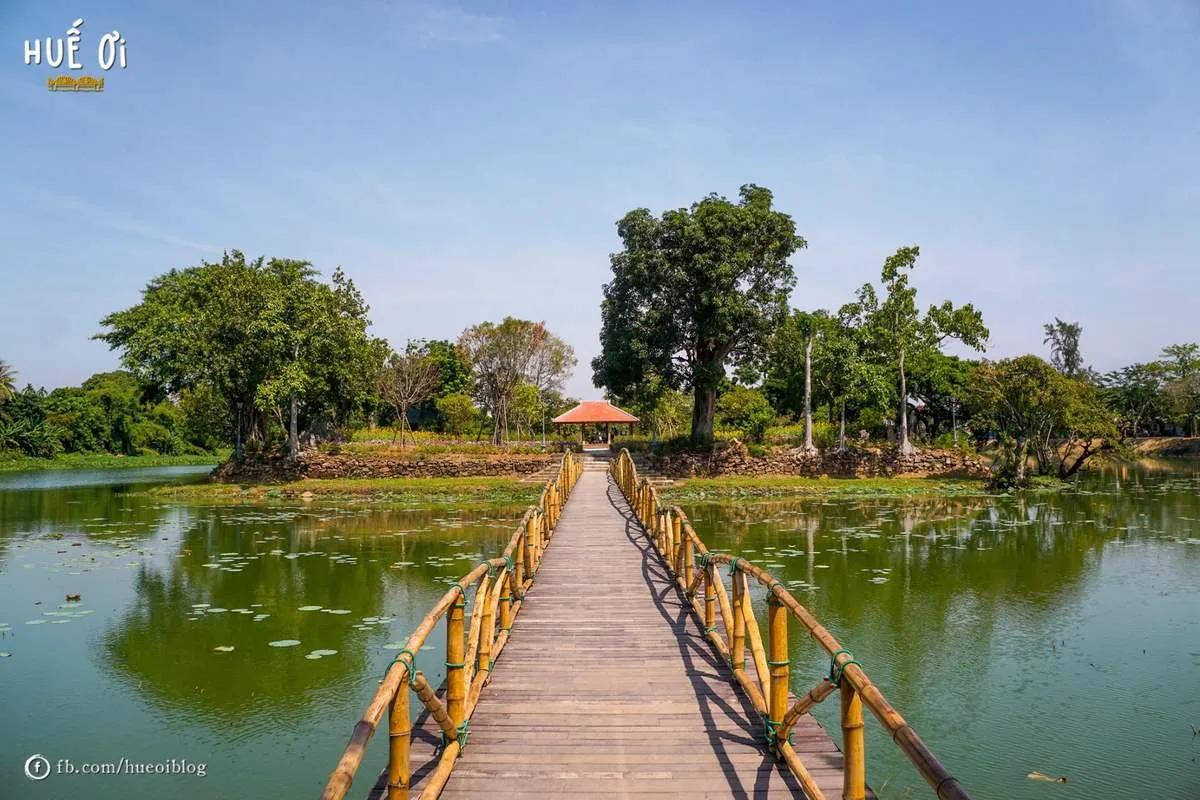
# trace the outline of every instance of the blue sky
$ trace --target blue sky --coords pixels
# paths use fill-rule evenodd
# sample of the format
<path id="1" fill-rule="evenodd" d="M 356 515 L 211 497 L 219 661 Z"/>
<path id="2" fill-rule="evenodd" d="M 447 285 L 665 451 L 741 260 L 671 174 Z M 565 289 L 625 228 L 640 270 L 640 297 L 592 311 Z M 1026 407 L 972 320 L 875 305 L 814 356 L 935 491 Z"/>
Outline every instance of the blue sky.
<path id="1" fill-rule="evenodd" d="M 147 280 L 167 269 L 219 258 L 222 249 L 309 259 L 327 275 L 340 264 L 368 296 L 375 332 L 398 344 L 410 337 L 453 338 L 474 322 L 511 315 L 544 320 L 575 347 L 581 364 L 567 387 L 577 397 L 596 398 L 588 362 L 598 351 L 599 304 L 619 216 L 638 206 L 661 212 L 752 182 L 770 187 L 810 244 L 796 256 L 796 307 L 837 307 L 900 245 L 920 243 L 923 254 L 914 277 L 923 306 L 946 298 L 979 306 L 992 333 L 989 357 L 1044 351 L 1041 326 L 1055 316 L 1082 323 L 1085 358 L 1101 370 L 1152 358 L 1167 343 L 1200 340 L 1200 223 L 1200 7 L 1189 0 L 1049 0 L 1000 4 L 927 2 L 518 2 L 210 2 L 5 0 L 0 7 L 0 354 L 34 385 L 64 385 L 117 365 L 116 355 L 89 339 L 106 313 L 135 304 Z M 44 87 L 53 69 L 23 64 L 24 39 L 62 35 L 77 17 L 84 18 L 80 74 L 94 74 L 99 36 L 116 28 L 127 40 L 128 69 L 109 71 L 102 95 L 53 94 Z"/>

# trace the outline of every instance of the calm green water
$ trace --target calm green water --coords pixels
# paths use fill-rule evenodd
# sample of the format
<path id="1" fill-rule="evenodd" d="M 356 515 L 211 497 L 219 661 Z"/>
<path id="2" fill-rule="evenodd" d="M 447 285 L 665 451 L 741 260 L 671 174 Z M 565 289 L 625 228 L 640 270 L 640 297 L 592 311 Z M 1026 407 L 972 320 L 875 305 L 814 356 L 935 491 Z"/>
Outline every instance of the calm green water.
<path id="1" fill-rule="evenodd" d="M 848 500 L 753 504 L 690 504 L 685 509 L 712 549 L 737 552 L 765 566 L 840 639 L 892 702 L 976 798 L 1200 798 L 1200 716 L 1200 464 L 1111 471 L 1067 493 L 968 499 Z M 868 712 L 868 779 L 883 798 L 928 797 L 931 793 Z M 790 632 L 794 690 L 804 691 L 829 670 L 828 660 L 794 625 Z M 837 730 L 838 700 L 832 696 L 816 714 L 828 728 Z M 1065 785 L 1028 780 L 1031 770 L 1069 779 Z M 755 612 L 765 622 L 765 596 L 759 592 Z"/>
<path id="2" fill-rule="evenodd" d="M 359 505 L 186 508 L 142 495 L 147 483 L 193 479 L 200 470 L 0 475 L 0 653 L 0 724 L 0 798 L 61 798 L 80 791 L 91 797 L 258 798 L 278 791 L 316 797 L 394 650 L 438 596 L 475 561 L 502 548 L 521 509 L 378 511 Z M 840 500 L 761 504 L 690 504 L 688 511 L 711 544 L 766 563 L 832 630 L 977 798 L 1200 798 L 1200 695 L 1200 468 L 1186 467 L 1109 473 L 1067 494 L 965 499 Z M 24 777 L 23 762 L 34 753 L 79 764 L 127 759 L 204 765 L 204 775 L 53 775 L 38 783 Z M 929 797 L 914 772 L 868 719 L 869 778 L 884 798 Z M 795 689 L 806 689 L 829 665 L 793 630 Z M 440 630 L 418 664 L 440 681 Z M 1029 781 L 1030 770 L 1069 777 L 1066 785 Z M 370 776 L 384 758 L 382 736 L 372 745 Z M 818 713 L 827 724 L 836 720 L 835 699 Z M 315 649 L 336 654 L 307 659 Z"/>
<path id="3" fill-rule="evenodd" d="M 179 800 L 266 797 L 281 791 L 293 796 L 317 796 L 398 645 L 446 588 L 482 557 L 500 552 L 523 509 L 373 511 L 360 504 L 343 507 L 180 507 L 143 495 L 146 481 L 186 480 L 198 471 L 173 469 L 142 473 L 67 473 L 3 476 L 0 491 L 0 627 L 0 659 L 0 796 L 8 800 L 86 796 L 99 799 L 169 797 Z M 203 765 L 204 775 L 61 775 L 34 782 L 24 775 L 24 762 L 32 754 L 43 754 L 57 771 L 59 758 L 80 765 L 121 760 Z M 440 680 L 444 635 L 439 629 L 417 661 L 435 683 Z M 368 785 L 385 759 L 386 735 L 373 742 Z M 315 650 L 338 652 L 318 658 L 307 658 Z M 64 602 L 67 595 L 82 595 L 79 604 Z M 297 639 L 295 647 L 269 645 Z"/>

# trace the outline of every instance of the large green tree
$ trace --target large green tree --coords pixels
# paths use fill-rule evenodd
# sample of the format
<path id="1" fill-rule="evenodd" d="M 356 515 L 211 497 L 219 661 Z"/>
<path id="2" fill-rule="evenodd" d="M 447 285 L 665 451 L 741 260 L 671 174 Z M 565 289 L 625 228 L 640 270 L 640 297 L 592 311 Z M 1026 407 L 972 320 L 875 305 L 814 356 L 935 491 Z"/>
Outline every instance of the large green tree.
<path id="1" fill-rule="evenodd" d="M 1190 427 L 1192 436 L 1200 435 L 1200 343 L 1184 343 L 1168 346 L 1163 349 L 1160 361 L 1166 374 L 1166 383 L 1164 390 L 1176 421 L 1186 430 Z"/>
<path id="2" fill-rule="evenodd" d="M 686 209 L 667 211 L 657 218 L 646 208 L 631 211 L 616 224 L 624 248 L 610 257 L 613 279 L 603 287 L 601 353 L 592 363 L 594 384 L 620 397 L 654 374 L 669 388 L 688 388 L 694 393 L 691 433 L 694 444 L 711 444 L 717 393 L 729 365 L 762 360 L 772 329 L 787 317 L 787 299 L 797 279 L 788 259 L 806 244 L 790 216 L 772 208 L 773 194 L 763 186 L 743 185 L 736 203 L 714 193 Z"/>
<path id="3" fill-rule="evenodd" d="M 1055 472 L 1061 478 L 1071 477 L 1097 452 L 1113 445 L 1118 436 L 1112 413 L 1103 403 L 1098 389 L 1084 380 L 1069 377 L 1036 356 L 1028 355 L 992 363 L 983 361 L 976 370 L 972 382 L 971 406 L 977 419 L 991 426 L 1000 436 L 1002 455 L 995 466 L 1001 477 L 1017 485 L 1027 483 L 1029 456 L 1036 456 L 1042 473 Z M 1044 442 L 1050 442 L 1052 446 L 1043 448 Z"/>
<path id="4" fill-rule="evenodd" d="M 221 261 L 172 270 L 149 281 L 139 304 L 107 316 L 101 323 L 107 330 L 95 336 L 120 352 L 123 363 L 145 384 L 171 394 L 204 388 L 224 400 L 227 415 L 236 415 L 238 439 L 268 443 L 272 417 L 286 433 L 292 454 L 296 452 L 301 411 L 306 427 L 321 421 L 338 426 L 371 394 L 386 351 L 384 343 L 368 335 L 367 305 L 354 285 L 339 268 L 326 285 L 308 262 L 273 258 L 248 261 L 240 251 L 225 252 Z"/>
<path id="5" fill-rule="evenodd" d="M 547 390 L 562 386 L 576 362 L 572 348 L 545 327 L 544 323 L 507 317 L 500 323 L 484 322 L 465 330 L 458 342 L 459 349 L 471 369 L 473 395 L 488 410 L 493 420 L 493 443 L 500 444 L 507 442 L 510 407 L 518 387 L 538 381 L 537 390 Z"/>
<path id="6" fill-rule="evenodd" d="M 956 308 L 949 300 L 931 307 L 921 315 L 916 302 L 917 291 L 909 282 L 909 273 L 915 266 L 920 251 L 917 246 L 901 247 L 885 260 L 881 275 L 884 296 L 881 301 L 870 283 L 859 290 L 851 316 L 862 321 L 873 352 L 893 366 L 899 389 L 899 449 L 905 455 L 916 451 L 909 439 L 909 401 L 907 361 L 939 348 L 945 340 L 953 338 L 977 350 L 983 350 L 989 333 L 983 322 L 981 313 L 969 303 Z"/>

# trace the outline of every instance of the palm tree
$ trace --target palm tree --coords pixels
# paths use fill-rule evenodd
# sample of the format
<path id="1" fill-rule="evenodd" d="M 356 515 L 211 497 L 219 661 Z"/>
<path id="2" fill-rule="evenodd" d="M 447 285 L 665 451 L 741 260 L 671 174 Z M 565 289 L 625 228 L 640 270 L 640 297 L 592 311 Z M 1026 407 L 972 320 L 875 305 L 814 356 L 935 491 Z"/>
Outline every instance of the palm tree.
<path id="1" fill-rule="evenodd" d="M 6 402 L 13 397 L 16 392 L 15 379 L 17 372 L 7 362 L 0 360 L 0 403 Z"/>

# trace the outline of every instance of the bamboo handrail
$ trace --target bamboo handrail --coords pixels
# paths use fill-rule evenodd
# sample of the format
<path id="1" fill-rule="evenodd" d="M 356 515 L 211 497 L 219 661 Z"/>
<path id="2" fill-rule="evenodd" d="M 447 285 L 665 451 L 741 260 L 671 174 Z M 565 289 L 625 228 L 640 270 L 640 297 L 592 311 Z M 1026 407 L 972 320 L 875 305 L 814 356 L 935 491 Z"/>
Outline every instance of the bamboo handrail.
<path id="1" fill-rule="evenodd" d="M 412 632 L 368 704 L 323 791 L 321 800 L 344 800 L 365 755 L 367 747 L 385 712 L 389 715 L 388 731 L 387 800 L 408 800 L 412 770 L 409 763 L 412 727 L 408 691 L 413 691 L 441 729 L 445 743 L 436 766 L 426 782 L 418 798 L 437 798 L 467 740 L 468 724 L 495 661 L 510 638 L 513 622 L 517 617 L 564 504 L 583 471 L 581 459 L 568 452 L 561 459 L 556 475 L 544 485 L 538 504 L 526 510 L 500 557 L 480 562 L 444 594 Z M 444 703 L 415 664 L 415 656 L 442 616 L 447 618 L 446 694 Z M 468 590 L 475 588 L 469 628 L 464 626 Z"/>
<path id="2" fill-rule="evenodd" d="M 678 586 L 683 591 L 718 654 L 728 659 L 734 678 L 767 721 L 767 746 L 786 764 L 814 800 L 823 796 L 787 738 L 798 719 L 840 688 L 845 799 L 865 797 L 865 762 L 862 707 L 867 707 L 941 800 L 970 800 L 970 796 L 872 682 L 861 667 L 831 633 L 770 574 L 741 557 L 709 551 L 680 507 L 663 504 L 654 485 L 640 477 L 628 449 L 623 449 L 611 467 L 613 477 Z M 786 619 L 795 618 L 831 659 L 830 675 L 787 709 L 789 670 Z M 749 600 L 747 586 L 738 584 L 751 578 L 767 588 L 769 620 L 766 648 Z M 734 599 L 731 605 L 717 567 L 727 564 L 733 577 Z M 749 644 L 759 681 L 750 678 L 741 660 Z M 716 624 L 718 606 L 726 636 L 718 635 Z M 658 519 L 670 518 L 666 536 Z M 680 528 L 678 552 L 672 527 Z"/>

